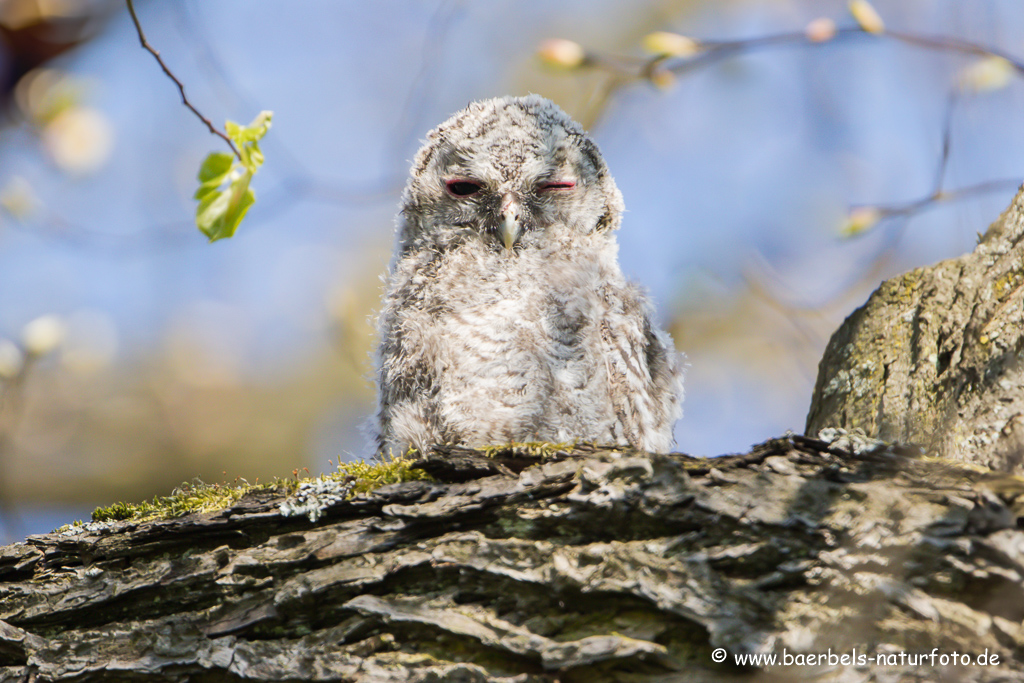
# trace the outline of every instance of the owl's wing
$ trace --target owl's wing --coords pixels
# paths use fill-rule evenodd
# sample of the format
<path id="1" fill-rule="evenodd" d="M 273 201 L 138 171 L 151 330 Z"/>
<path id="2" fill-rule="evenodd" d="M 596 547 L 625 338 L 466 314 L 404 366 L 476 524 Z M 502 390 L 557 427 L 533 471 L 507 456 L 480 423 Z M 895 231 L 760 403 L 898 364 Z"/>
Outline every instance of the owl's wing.
<path id="1" fill-rule="evenodd" d="M 610 387 L 610 396 L 618 422 L 615 433 L 636 448 L 650 451 L 667 452 L 673 444 L 672 427 L 682 414 L 683 370 L 681 357 L 668 334 L 651 325 L 646 299 L 641 291 L 629 285 L 620 305 L 614 306 L 601 324 L 601 337 Z"/>
<path id="2" fill-rule="evenodd" d="M 398 455 L 411 446 L 418 448 L 445 441 L 437 412 L 437 364 L 432 355 L 432 346 L 423 339 L 424 331 L 429 331 L 432 314 L 431 283 L 437 267 L 435 261 L 427 260 L 422 263 L 407 264 L 393 271 L 378 323 L 380 339 L 377 362 L 378 406 L 378 450 L 382 452 L 392 451 Z"/>

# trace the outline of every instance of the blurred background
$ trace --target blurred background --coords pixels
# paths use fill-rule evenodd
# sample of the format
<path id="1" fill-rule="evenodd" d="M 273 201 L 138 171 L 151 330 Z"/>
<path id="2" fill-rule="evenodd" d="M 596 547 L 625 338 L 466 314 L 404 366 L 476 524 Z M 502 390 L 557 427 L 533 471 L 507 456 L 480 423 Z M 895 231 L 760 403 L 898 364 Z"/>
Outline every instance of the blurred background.
<path id="1" fill-rule="evenodd" d="M 226 118 L 247 124 L 262 109 L 274 110 L 273 127 L 262 143 L 267 162 L 253 181 L 258 200 L 234 238 L 209 244 L 194 226 L 196 171 L 207 153 L 226 149 L 182 104 L 176 87 L 141 47 L 124 3 L 117 0 L 0 0 L 0 532 L 6 542 L 87 516 L 95 505 L 167 494 L 183 481 L 263 481 L 371 455 L 365 426 L 373 411 L 371 320 L 392 246 L 394 216 L 410 160 L 427 131 L 473 99 L 534 92 L 551 98 L 591 129 L 625 197 L 627 212 L 619 237 L 623 270 L 651 291 L 659 316 L 689 360 L 684 418 L 677 427 L 678 450 L 700 456 L 737 452 L 788 429 L 802 431 L 820 356 L 833 329 L 887 276 L 966 252 L 1009 202 L 1024 171 L 1022 84 L 1007 66 L 950 49 L 924 49 L 884 36 L 846 35 L 817 44 L 745 45 L 732 54 L 648 79 L 630 77 L 645 63 L 644 36 L 668 30 L 700 40 L 742 40 L 805 30 L 819 16 L 856 28 L 844 0 L 563 0 L 387 0 L 359 3 L 228 0 L 135 3 L 142 26 L 200 111 L 221 128 Z M 878 0 L 874 4 L 890 31 L 961 39 L 1024 57 L 1024 5 L 1018 0 Z M 877 212 L 855 213 L 863 232 L 843 236 L 852 206 L 898 207 L 933 193 L 941 170 L 943 190 L 993 183 L 953 201 L 930 202 L 872 225 Z M 588 55 L 583 66 L 574 57 L 539 59 L 538 46 L 553 38 L 575 41 Z M 827 38 L 828 22 L 807 29 Z"/>

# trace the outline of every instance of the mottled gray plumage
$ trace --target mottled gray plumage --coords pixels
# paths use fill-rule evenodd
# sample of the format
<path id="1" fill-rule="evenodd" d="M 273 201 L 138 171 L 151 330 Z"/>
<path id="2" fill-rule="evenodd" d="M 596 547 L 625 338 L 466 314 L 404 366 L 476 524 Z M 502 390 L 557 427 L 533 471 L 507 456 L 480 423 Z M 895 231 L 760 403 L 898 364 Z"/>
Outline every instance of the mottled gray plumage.
<path id="1" fill-rule="evenodd" d="M 651 307 L 643 291 L 624 279 L 618 264 L 615 236 L 623 206 L 621 196 L 596 146 L 562 110 L 545 98 L 531 96 L 475 102 L 433 130 L 415 158 L 399 216 L 398 239 L 379 322 L 379 448 L 396 452 L 441 442 L 478 446 L 527 441 L 591 441 L 665 452 L 673 445 L 672 426 L 681 415 L 682 366 L 668 334 L 651 326 Z"/>

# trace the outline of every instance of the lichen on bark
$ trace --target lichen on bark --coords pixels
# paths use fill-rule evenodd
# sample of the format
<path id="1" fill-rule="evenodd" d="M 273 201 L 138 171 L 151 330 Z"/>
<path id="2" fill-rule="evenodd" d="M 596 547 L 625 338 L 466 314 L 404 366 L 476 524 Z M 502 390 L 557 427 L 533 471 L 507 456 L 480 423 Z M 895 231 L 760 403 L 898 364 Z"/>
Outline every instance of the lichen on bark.
<path id="1" fill-rule="evenodd" d="M 821 361 L 806 428 L 808 436 L 828 427 L 857 430 L 886 441 L 919 443 L 931 453 L 1008 472 L 1024 473 L 1024 248 L 1024 190 L 985 233 L 972 253 L 898 276 L 882 284 L 865 305 L 853 313 L 834 334 Z"/>

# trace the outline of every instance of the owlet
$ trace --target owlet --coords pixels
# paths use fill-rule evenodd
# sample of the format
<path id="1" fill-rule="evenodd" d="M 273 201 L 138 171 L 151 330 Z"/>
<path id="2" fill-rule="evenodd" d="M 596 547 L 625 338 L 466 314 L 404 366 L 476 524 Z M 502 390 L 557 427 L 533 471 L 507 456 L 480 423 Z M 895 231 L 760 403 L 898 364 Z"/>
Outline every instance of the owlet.
<path id="1" fill-rule="evenodd" d="M 621 196 L 594 142 L 555 104 L 538 96 L 497 98 L 473 103 L 431 131 L 415 158 L 398 217 L 397 243 L 379 319 L 378 382 L 378 448 L 399 454 L 411 446 L 422 450 L 433 444 L 460 444 L 473 447 L 531 441 L 564 442 L 578 440 L 663 452 L 671 449 L 673 423 L 682 415 L 682 361 L 667 333 L 651 325 L 652 308 L 643 290 L 625 279 L 618 264 L 615 234 L 624 207 Z"/>

